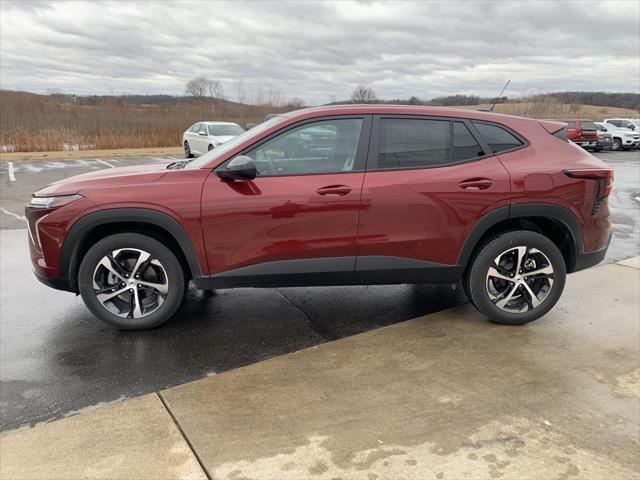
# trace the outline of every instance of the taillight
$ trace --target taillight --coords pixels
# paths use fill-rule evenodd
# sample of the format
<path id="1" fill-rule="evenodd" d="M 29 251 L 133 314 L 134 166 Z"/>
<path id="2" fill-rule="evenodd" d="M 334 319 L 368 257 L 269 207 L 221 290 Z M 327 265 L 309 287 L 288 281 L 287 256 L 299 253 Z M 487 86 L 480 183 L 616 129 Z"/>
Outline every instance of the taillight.
<path id="1" fill-rule="evenodd" d="M 572 169 L 570 170 L 565 170 L 564 174 L 572 178 L 593 180 L 597 182 L 597 186 L 596 199 L 592 211 L 593 216 L 600 208 L 604 202 L 605 198 L 609 196 L 612 190 L 613 186 L 614 173 L 612 169 Z"/>

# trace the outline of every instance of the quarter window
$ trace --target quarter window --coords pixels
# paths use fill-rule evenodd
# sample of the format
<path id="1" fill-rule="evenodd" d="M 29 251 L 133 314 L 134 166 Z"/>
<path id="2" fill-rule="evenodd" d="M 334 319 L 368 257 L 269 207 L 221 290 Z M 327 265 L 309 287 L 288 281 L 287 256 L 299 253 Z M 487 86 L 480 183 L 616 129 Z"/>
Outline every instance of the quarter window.
<path id="1" fill-rule="evenodd" d="M 473 122 L 481 135 L 494 153 L 498 153 L 520 147 L 523 143 L 516 137 L 503 128 L 495 125 L 476 122 Z"/>
<path id="2" fill-rule="evenodd" d="M 465 124 L 461 122 L 453 122 L 453 142 L 452 161 L 454 162 L 468 160 L 483 156 L 484 152 Z"/>
<path id="3" fill-rule="evenodd" d="M 378 165 L 378 169 L 418 168 L 422 168 L 442 165 L 450 163 L 450 122 L 438 120 L 406 119 L 381 119 L 381 127 Z"/>
<path id="4" fill-rule="evenodd" d="M 353 119 L 338 119 L 322 121 L 306 124 L 288 131 L 273 138 L 246 153 L 255 160 L 259 176 L 280 176 L 314 174 L 349 172 L 354 170 L 357 149 L 363 122 L 361 118 Z"/>

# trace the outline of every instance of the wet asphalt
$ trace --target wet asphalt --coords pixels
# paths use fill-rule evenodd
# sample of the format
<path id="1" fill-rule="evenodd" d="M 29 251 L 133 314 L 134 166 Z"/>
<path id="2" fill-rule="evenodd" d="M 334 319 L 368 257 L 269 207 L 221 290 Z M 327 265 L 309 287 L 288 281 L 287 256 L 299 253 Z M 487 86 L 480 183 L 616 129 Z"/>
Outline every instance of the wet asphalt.
<path id="1" fill-rule="evenodd" d="M 0 407 L 0 431 L 4 432 L 65 416 L 100 404 L 143 394 L 273 357 L 466 303 L 465 295 L 455 286 L 411 285 L 359 287 L 333 287 L 221 290 L 213 292 L 188 291 L 187 299 L 172 321 L 157 329 L 141 332 L 122 332 L 102 324 L 89 313 L 79 297 L 45 287 L 33 277 L 28 256 L 23 208 L 31 193 L 50 182 L 91 170 L 167 160 L 159 158 L 76 160 L 0 164 Z M 615 168 L 615 189 L 610 203 L 614 221 L 614 235 L 606 260 L 610 262 L 640 255 L 640 151 L 599 153 L 600 157 Z"/>

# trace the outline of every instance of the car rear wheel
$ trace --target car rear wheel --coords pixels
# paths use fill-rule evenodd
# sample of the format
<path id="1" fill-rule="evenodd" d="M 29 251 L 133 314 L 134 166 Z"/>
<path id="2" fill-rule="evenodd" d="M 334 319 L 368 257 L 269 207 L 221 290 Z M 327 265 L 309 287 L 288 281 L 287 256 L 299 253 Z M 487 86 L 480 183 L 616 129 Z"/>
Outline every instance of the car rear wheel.
<path id="1" fill-rule="evenodd" d="M 491 320 L 497 323 L 512 325 L 521 325 L 537 319 L 546 314 L 559 299 L 564 287 L 566 275 L 566 269 L 563 257 L 556 245 L 548 238 L 538 233 L 529 231 L 511 231 L 497 236 L 485 243 L 476 254 L 465 277 L 465 288 L 472 304 Z"/>
<path id="2" fill-rule="evenodd" d="M 614 151 L 617 151 L 621 149 L 622 147 L 622 143 L 620 139 L 614 139 L 611 149 Z"/>
<path id="3" fill-rule="evenodd" d="M 193 156 L 193 154 L 190 149 L 190 146 L 187 140 L 186 142 L 185 140 L 184 145 L 185 158 L 192 158 Z"/>
<path id="4" fill-rule="evenodd" d="M 126 330 L 135 330 L 151 328 L 160 325 L 169 319 L 178 308 L 184 296 L 186 282 L 180 262 L 168 248 L 157 240 L 143 235 L 131 233 L 124 233 L 110 236 L 98 242 L 90 248 L 82 260 L 78 275 L 79 290 L 84 302 L 94 315 L 103 321 L 115 327 Z"/>

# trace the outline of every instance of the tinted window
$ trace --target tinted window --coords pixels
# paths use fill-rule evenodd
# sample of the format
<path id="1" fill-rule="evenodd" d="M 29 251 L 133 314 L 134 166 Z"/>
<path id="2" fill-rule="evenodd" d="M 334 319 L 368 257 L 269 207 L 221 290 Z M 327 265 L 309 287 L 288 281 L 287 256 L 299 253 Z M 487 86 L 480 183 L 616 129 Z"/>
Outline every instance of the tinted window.
<path id="1" fill-rule="evenodd" d="M 242 128 L 237 125 L 209 125 L 208 127 L 209 131 L 209 135 L 218 136 L 225 136 L 238 135 L 243 132 Z"/>
<path id="2" fill-rule="evenodd" d="M 453 122 L 453 141 L 452 162 L 461 161 L 476 158 L 484 155 L 482 149 L 464 123 L 460 122 Z"/>
<path id="3" fill-rule="evenodd" d="M 575 128 L 576 124 L 574 121 L 566 121 L 567 125 L 566 129 L 567 128 L 571 128 L 569 129 Z"/>
<path id="4" fill-rule="evenodd" d="M 378 164 L 378 168 L 384 169 L 399 168 L 413 168 L 428 167 L 446 164 L 450 162 L 450 128 L 449 121 L 412 119 L 382 119 L 381 126 Z"/>
<path id="5" fill-rule="evenodd" d="M 279 176 L 347 172 L 353 170 L 363 119 L 337 119 L 306 124 L 288 131 L 273 138 L 246 154 L 255 160 L 259 176 Z"/>
<path id="6" fill-rule="evenodd" d="M 583 130 L 596 130 L 596 127 L 593 121 L 581 121 L 581 126 Z"/>
<path id="7" fill-rule="evenodd" d="M 522 146 L 522 142 L 506 130 L 495 125 L 474 122 L 474 124 L 480 133 L 494 153 L 497 153 Z"/>

